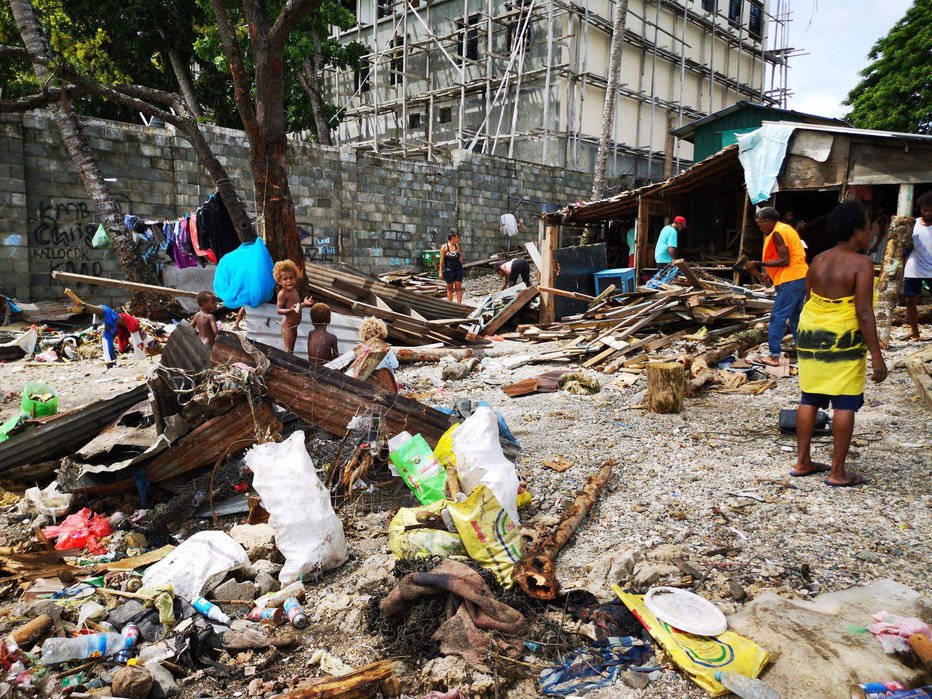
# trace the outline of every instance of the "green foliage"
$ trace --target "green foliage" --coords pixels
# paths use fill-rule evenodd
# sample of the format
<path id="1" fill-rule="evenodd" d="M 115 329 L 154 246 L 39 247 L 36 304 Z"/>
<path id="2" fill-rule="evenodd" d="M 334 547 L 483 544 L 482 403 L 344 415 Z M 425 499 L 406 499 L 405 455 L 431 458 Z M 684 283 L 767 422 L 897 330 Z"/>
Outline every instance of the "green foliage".
<path id="1" fill-rule="evenodd" d="M 861 73 L 862 80 L 849 94 L 845 104 L 853 107 L 845 118 L 856 127 L 925 134 L 932 133 L 932 0 L 914 0 L 913 4 L 887 35 L 877 41 L 867 56 L 871 62 Z"/>
<path id="2" fill-rule="evenodd" d="M 306 130 L 316 133 L 316 127 L 307 96 L 301 88 L 296 75 L 302 64 L 314 50 L 315 43 L 319 43 L 321 52 L 320 66 L 348 67 L 358 65 L 359 58 L 365 53 L 365 47 L 355 41 L 345 46 L 329 37 L 331 25 L 346 30 L 356 25 L 355 15 L 340 4 L 339 0 L 324 0 L 322 5 L 303 19 L 291 34 L 285 48 L 285 62 L 284 69 L 286 130 L 290 132 Z M 198 0 L 200 9 L 208 20 L 195 26 L 198 35 L 193 44 L 196 56 L 224 77 L 223 88 L 228 91 L 230 108 L 235 114 L 232 101 L 232 85 L 218 30 L 214 21 L 210 0 Z M 253 65 L 246 22 L 239 3 L 227 3 L 243 55 L 247 74 L 253 74 Z M 324 104 L 328 117 L 336 114 L 337 108 L 330 104 Z M 270 3 L 269 12 L 272 16 L 280 10 L 280 3 Z"/>

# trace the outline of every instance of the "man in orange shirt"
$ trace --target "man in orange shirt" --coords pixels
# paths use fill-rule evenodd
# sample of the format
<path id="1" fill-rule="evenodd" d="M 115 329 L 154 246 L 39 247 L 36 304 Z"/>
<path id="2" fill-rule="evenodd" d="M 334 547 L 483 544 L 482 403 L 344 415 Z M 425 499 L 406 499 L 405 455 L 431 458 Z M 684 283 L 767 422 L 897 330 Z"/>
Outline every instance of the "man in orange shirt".
<path id="1" fill-rule="evenodd" d="M 804 245 L 798 234 L 791 226 L 781 222 L 779 213 L 772 207 L 764 207 L 757 211 L 755 217 L 756 223 L 765 236 L 761 261 L 751 261 L 747 265 L 765 269 L 776 287 L 776 295 L 768 329 L 768 341 L 769 357 L 761 357 L 760 362 L 772 366 L 778 366 L 782 355 L 782 340 L 786 332 L 788 323 L 795 343 L 800 315 L 805 300 L 807 267 Z"/>

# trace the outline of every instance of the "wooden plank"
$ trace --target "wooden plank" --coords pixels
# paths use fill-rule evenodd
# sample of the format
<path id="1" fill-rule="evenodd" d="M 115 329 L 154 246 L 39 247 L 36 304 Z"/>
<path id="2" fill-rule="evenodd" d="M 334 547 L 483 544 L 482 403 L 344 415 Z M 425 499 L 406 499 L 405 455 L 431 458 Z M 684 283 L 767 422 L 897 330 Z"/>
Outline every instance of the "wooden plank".
<path id="1" fill-rule="evenodd" d="M 704 290 L 708 288 L 695 274 L 685 261 L 682 259 L 676 259 L 673 263 L 680 271 L 680 272 L 694 288 Z"/>
<path id="2" fill-rule="evenodd" d="M 541 285 L 537 285 L 539 290 L 547 293 L 589 303 L 595 300 L 595 297 L 578 292 L 567 291 L 551 287 Z"/>
<path id="3" fill-rule="evenodd" d="M 52 278 L 61 282 L 70 282 L 91 285 L 125 289 L 133 291 L 156 293 L 179 297 L 196 298 L 199 292 L 195 291 L 182 290 L 121 280 L 64 272 L 56 270 L 51 273 Z"/>
<path id="4" fill-rule="evenodd" d="M 534 242 L 525 243 L 525 247 L 532 261 L 539 271 L 542 269 L 543 265 L 541 254 Z"/>
<path id="5" fill-rule="evenodd" d="M 509 320 L 532 301 L 539 294 L 537 286 L 531 286 L 520 292 L 516 298 L 488 323 L 482 329 L 482 335 L 491 335 L 506 324 Z"/>
<path id="6" fill-rule="evenodd" d="M 542 265 L 540 269 L 540 275 L 539 283 L 543 286 L 551 288 L 555 286 L 556 273 L 553 255 L 559 244 L 559 229 L 554 226 L 545 226 L 543 233 L 543 248 L 541 252 Z M 541 297 L 541 305 L 540 322 L 545 323 L 552 322 L 554 318 L 554 298 L 553 294 L 543 293 Z"/>
<path id="7" fill-rule="evenodd" d="M 927 363 L 932 362 L 932 349 L 924 349 L 907 357 L 905 364 L 907 370 L 917 387 L 920 397 L 927 409 L 932 410 L 932 377 Z"/>
<path id="8" fill-rule="evenodd" d="M 595 306 L 605 300 L 616 290 L 616 286 L 612 284 L 605 289 L 597 296 L 592 299 L 589 303 L 589 309 L 591 309 Z"/>

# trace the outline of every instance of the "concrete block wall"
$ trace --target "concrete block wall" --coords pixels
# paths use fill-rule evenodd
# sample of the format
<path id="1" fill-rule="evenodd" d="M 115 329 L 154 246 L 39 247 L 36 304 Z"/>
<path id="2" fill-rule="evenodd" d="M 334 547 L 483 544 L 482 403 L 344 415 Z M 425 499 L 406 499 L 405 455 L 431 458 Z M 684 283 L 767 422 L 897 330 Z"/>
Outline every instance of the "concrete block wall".
<path id="1" fill-rule="evenodd" d="M 527 221 L 527 230 L 521 241 L 537 239 L 537 216 L 546 204 L 560 205 L 586 196 L 592 184 L 587 174 L 456 150 L 450 165 L 389 158 L 345 148 L 326 147 L 295 140 L 290 147 L 290 181 L 307 261 L 332 265 L 340 259 L 371 273 L 420 264 L 422 250 L 439 248 L 453 227 L 460 232 L 466 260 L 487 257 L 507 244 L 500 232 L 499 217 L 510 210 Z M 88 199 L 53 121 L 44 111 L 0 117 L 0 292 L 24 300 L 60 299 L 62 287 L 49 276 L 54 269 L 117 278 L 122 273 L 111 251 L 89 247 L 99 222 L 93 202 Z M 216 189 L 185 140 L 172 129 L 88 119 L 83 128 L 122 211 L 146 218 L 171 219 L 193 211 Z M 248 163 L 248 143 L 243 132 L 205 126 L 205 134 L 253 216 L 257 210 Z M 115 304 L 126 300 L 123 291 L 87 286 L 76 291 L 91 302 Z"/>

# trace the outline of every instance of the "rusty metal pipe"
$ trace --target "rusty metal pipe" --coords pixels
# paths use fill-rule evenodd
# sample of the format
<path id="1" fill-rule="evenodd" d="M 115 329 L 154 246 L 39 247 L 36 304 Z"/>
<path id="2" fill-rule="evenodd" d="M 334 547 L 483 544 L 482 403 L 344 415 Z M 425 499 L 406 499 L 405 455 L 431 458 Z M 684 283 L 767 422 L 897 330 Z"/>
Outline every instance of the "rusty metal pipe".
<path id="1" fill-rule="evenodd" d="M 589 477 L 586 484 L 578 494 L 573 504 L 566 510 L 555 530 L 547 537 L 534 546 L 515 566 L 512 578 L 529 597 L 540 600 L 551 600 L 557 597 L 560 591 L 560 585 L 556 577 L 554 560 L 578 528 L 595 503 L 610 478 L 615 462 L 610 459 L 603 462 L 597 474 Z"/>

